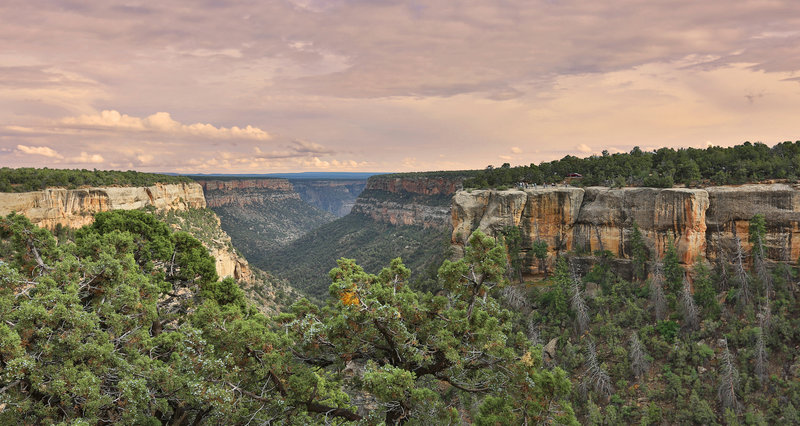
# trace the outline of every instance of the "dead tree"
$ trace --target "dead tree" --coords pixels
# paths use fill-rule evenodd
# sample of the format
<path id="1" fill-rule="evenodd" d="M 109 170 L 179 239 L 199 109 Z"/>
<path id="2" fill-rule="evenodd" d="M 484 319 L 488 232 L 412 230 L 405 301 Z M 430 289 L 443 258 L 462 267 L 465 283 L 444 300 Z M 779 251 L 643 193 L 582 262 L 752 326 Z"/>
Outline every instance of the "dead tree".
<path id="1" fill-rule="evenodd" d="M 532 318 L 528 320 L 527 329 L 527 336 L 529 340 L 533 345 L 537 345 L 542 343 L 541 341 L 540 328 L 538 323 L 536 323 Z"/>
<path id="2" fill-rule="evenodd" d="M 757 332 L 754 355 L 755 375 L 761 385 L 765 384 L 767 377 L 767 356 L 764 337 L 764 332 L 760 327 Z"/>
<path id="3" fill-rule="evenodd" d="M 637 379 L 645 375 L 645 374 L 649 369 L 648 355 L 640 341 L 635 331 L 631 334 L 630 341 L 630 350 L 629 354 L 632 372 Z"/>
<path id="4" fill-rule="evenodd" d="M 739 286 L 739 290 L 737 296 L 741 306 L 745 306 L 751 302 L 753 296 L 750 288 L 749 277 L 744 267 L 744 256 L 741 241 L 738 237 L 735 238 L 736 248 L 736 252 L 734 258 L 735 280 Z"/>
<path id="5" fill-rule="evenodd" d="M 576 325 L 576 330 L 580 336 L 587 330 L 589 323 L 588 309 L 577 281 L 573 279 L 571 288 L 572 292 L 571 303 L 571 307 L 575 314 Z"/>
<path id="6" fill-rule="evenodd" d="M 598 362 L 594 343 L 589 339 L 587 339 L 586 374 L 584 378 L 597 394 L 607 398 L 614 392 L 610 377 Z"/>
<path id="7" fill-rule="evenodd" d="M 699 319 L 698 310 L 691 292 L 690 285 L 686 275 L 684 275 L 680 297 L 681 308 L 683 313 L 684 325 L 688 330 L 696 330 L 699 324 Z"/>
<path id="8" fill-rule="evenodd" d="M 738 413 L 740 408 L 736 395 L 739 382 L 739 376 L 738 371 L 735 366 L 735 361 L 732 354 L 730 353 L 726 338 L 723 341 L 723 351 L 720 357 L 720 368 L 718 394 L 719 401 L 724 408 L 729 408 Z"/>

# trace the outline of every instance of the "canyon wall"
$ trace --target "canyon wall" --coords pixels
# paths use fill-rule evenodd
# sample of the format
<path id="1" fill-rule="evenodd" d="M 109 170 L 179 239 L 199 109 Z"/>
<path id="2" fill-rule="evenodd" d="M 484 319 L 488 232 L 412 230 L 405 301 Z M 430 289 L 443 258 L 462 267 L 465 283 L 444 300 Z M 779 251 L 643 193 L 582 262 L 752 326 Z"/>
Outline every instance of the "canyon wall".
<path id="1" fill-rule="evenodd" d="M 356 201 L 351 213 L 366 216 L 377 222 L 389 223 L 395 225 L 414 225 L 429 228 L 445 229 L 451 227 L 451 198 L 461 187 L 462 178 L 436 177 L 397 177 L 388 175 L 370 177 L 364 190 Z"/>
<path id="2" fill-rule="evenodd" d="M 691 189 L 628 188 L 614 189 L 599 187 L 577 188 L 567 187 L 528 189 L 458 191 L 452 200 L 453 247 L 460 250 L 473 230 L 478 229 L 490 235 L 497 235 L 505 226 L 516 226 L 522 230 L 526 266 L 530 272 L 537 272 L 538 264 L 528 251 L 533 241 L 540 239 L 546 241 L 550 252 L 548 259 L 551 265 L 558 252 L 590 253 L 599 250 L 607 250 L 621 258 L 630 258 L 634 222 L 638 225 L 652 257 L 660 257 L 667 245 L 669 239 L 673 239 L 680 259 L 684 264 L 691 264 L 698 258 L 714 259 L 721 250 L 729 252 L 735 245 L 735 237 L 740 237 L 744 249 L 749 249 L 748 236 L 749 221 L 756 214 L 764 214 L 767 224 L 766 245 L 769 259 L 796 261 L 800 253 L 800 188 L 784 184 L 754 185 Z"/>
<path id="3" fill-rule="evenodd" d="M 209 208 L 214 208 L 226 206 L 234 206 L 242 207 L 248 205 L 275 202 L 292 199 L 300 201 L 300 196 L 296 193 L 292 184 L 287 179 L 273 178 L 260 178 L 255 179 L 207 180 L 197 180 L 205 192 L 206 203 Z"/>
<path id="4" fill-rule="evenodd" d="M 36 225 L 50 229 L 54 229 L 58 225 L 76 228 L 92 223 L 96 213 L 113 210 L 127 210 L 153 207 L 158 211 L 177 210 L 184 210 L 192 208 L 204 208 L 206 204 L 201 185 L 193 183 L 183 183 L 179 184 L 157 184 L 146 187 L 99 187 L 67 190 L 54 188 L 41 191 L 18 193 L 0 193 L 0 215 L 5 216 L 12 212 L 16 212 L 29 218 Z"/>
<path id="5" fill-rule="evenodd" d="M 185 212 L 191 209 L 201 209 L 206 207 L 206 203 L 201 185 L 194 183 L 186 184 L 157 184 L 146 187 L 97 187 L 71 190 L 54 188 L 41 191 L 21 193 L 0 193 L 0 215 L 5 216 L 12 212 L 24 215 L 35 225 L 52 230 L 58 225 L 74 228 L 78 228 L 92 223 L 96 213 L 114 210 L 129 210 L 153 207 L 160 215 L 169 212 Z M 247 262 L 235 253 L 230 244 L 230 238 L 219 228 L 219 236 L 212 242 L 200 239 L 215 259 L 218 274 L 221 278 L 231 276 L 238 280 L 252 282 L 252 273 Z M 219 219 L 214 216 L 213 226 L 219 227 Z M 189 227 L 188 232 L 193 233 Z"/>

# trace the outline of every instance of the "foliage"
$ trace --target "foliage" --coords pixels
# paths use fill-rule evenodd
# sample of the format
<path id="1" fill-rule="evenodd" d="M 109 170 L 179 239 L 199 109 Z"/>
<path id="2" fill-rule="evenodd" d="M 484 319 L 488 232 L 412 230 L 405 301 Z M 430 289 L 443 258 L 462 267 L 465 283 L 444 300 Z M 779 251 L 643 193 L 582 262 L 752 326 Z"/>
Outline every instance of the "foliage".
<path id="1" fill-rule="evenodd" d="M 638 280 L 642 280 L 646 277 L 648 254 L 641 231 L 635 220 L 632 226 L 633 229 L 631 238 L 633 273 L 634 278 Z"/>
<path id="2" fill-rule="evenodd" d="M 323 299 L 327 296 L 327 272 L 336 265 L 337 257 L 353 258 L 369 272 L 376 273 L 394 257 L 401 257 L 412 270 L 411 285 L 431 292 L 439 288 L 436 278 L 437 270 L 446 256 L 449 246 L 448 231 L 414 226 L 397 226 L 377 222 L 361 215 L 351 214 L 333 222 L 321 226 L 280 249 L 264 255 L 253 263 L 290 281 L 294 287 L 306 293 L 312 298 Z"/>
<path id="3" fill-rule="evenodd" d="M 331 299 L 323 309 L 301 299 L 290 312 L 270 319 L 257 312 L 232 279 L 217 280 L 212 260 L 200 243 L 184 232 L 174 232 L 144 212 L 117 211 L 97 216 L 95 224 L 79 229 L 74 240 L 58 244 L 49 232 L 14 214 L 0 220 L 0 385 L 0 424 L 237 424 L 256 423 L 309 424 L 386 421 L 388 425 L 408 421 L 426 424 L 453 423 L 473 400 L 477 422 L 501 418 L 517 423 L 556 419 L 564 424 L 576 422 L 568 401 L 571 385 L 563 370 L 543 368 L 539 350 L 512 329 L 513 316 L 489 294 L 492 287 L 505 285 L 505 249 L 486 236 L 473 235 L 467 258 L 450 264 L 440 272 L 445 292 L 436 296 L 415 291 L 407 284 L 411 272 L 397 258 L 377 275 L 368 274 L 351 260 L 342 259 L 332 272 Z M 354 396 L 364 397 L 381 407 L 368 413 L 352 403 Z M 361 374 L 346 373 L 346 365 L 362 365 Z M 341 296 L 348 291 L 354 295 L 347 304 Z"/>
<path id="4" fill-rule="evenodd" d="M 524 166 L 511 167 L 506 165 L 499 167 L 488 166 L 485 170 L 461 172 L 469 177 L 464 182 L 464 188 L 493 188 L 513 186 L 519 182 L 537 184 L 562 182 L 570 173 L 579 173 L 583 177 L 571 180 L 571 184 L 586 186 L 631 186 L 668 187 L 679 185 L 713 184 L 718 185 L 756 182 L 768 179 L 783 179 L 794 180 L 798 178 L 797 170 L 800 165 L 800 141 L 794 142 L 787 141 L 770 147 L 760 142 L 747 142 L 732 147 L 684 148 L 679 149 L 663 148 L 653 151 L 643 151 L 637 146 L 628 153 L 608 153 L 582 158 L 569 155 L 557 160 Z"/>
<path id="5" fill-rule="evenodd" d="M 1 167 L 0 172 L 0 192 L 20 192 L 37 191 L 57 187 L 69 189 L 74 189 L 84 187 L 109 186 L 149 186 L 159 183 L 188 183 L 193 181 L 187 177 L 163 175 L 130 171 L 110 171 L 78 169 L 23 168 L 15 168 Z"/>
<path id="6" fill-rule="evenodd" d="M 548 246 L 546 240 L 536 239 L 532 244 L 532 248 L 531 250 L 534 256 L 539 260 L 540 264 L 540 268 L 544 273 L 547 277 L 547 265 L 546 261 L 548 253 Z"/>
<path id="7" fill-rule="evenodd" d="M 521 256 L 522 235 L 519 227 L 513 226 L 505 226 L 501 232 L 508 255 L 510 265 L 509 272 L 509 277 L 515 277 L 520 282 L 522 282 L 522 260 Z"/>

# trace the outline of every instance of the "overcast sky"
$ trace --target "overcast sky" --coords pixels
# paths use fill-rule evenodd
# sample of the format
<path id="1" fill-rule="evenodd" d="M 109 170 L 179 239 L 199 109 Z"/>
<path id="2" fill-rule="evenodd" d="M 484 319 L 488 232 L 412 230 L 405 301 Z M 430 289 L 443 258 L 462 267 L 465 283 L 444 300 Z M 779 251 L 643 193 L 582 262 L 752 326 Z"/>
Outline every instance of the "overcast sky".
<path id="1" fill-rule="evenodd" d="M 467 1 L 451 0 L 396 1 L 294 0 L 217 1 L 5 0 L 0 3 L 0 166 L 118 169 L 177 172 L 402 171 L 484 168 L 488 165 L 537 163 L 569 154 L 583 156 L 603 151 L 628 151 L 633 148 L 729 146 L 749 140 L 773 143 L 800 139 L 800 1 L 794 0 L 596 0 L 592 1 L 522 0 Z"/>

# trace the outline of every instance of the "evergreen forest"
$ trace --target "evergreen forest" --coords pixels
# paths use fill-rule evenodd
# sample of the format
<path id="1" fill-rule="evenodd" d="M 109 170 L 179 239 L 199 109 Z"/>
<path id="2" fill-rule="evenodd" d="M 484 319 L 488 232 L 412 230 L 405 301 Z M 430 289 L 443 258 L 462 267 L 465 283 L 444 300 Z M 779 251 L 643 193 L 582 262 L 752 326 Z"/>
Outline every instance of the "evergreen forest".
<path id="1" fill-rule="evenodd" d="M 356 422 L 362 424 L 449 424 L 469 422 L 480 424 L 518 424 L 550 421 L 575 424 L 575 415 L 570 403 L 571 385 L 564 370 L 543 365 L 540 349 L 513 327 L 515 316 L 492 295 L 504 282 L 506 258 L 503 244 L 476 232 L 464 259 L 444 262 L 439 274 L 444 289 L 435 295 L 416 291 L 407 284 L 411 272 L 398 257 L 376 275 L 367 273 L 352 260 L 342 259 L 330 273 L 329 297 L 322 306 L 300 299 L 280 315 L 268 316 L 259 313 L 232 279 L 218 280 L 213 260 L 200 242 L 186 232 L 174 232 L 150 213 L 135 210 L 98 213 L 93 223 L 60 240 L 15 213 L 0 221 L 0 424 L 295 424 L 300 425 Z"/>
<path id="2" fill-rule="evenodd" d="M 131 171 L 71 169 L 31 168 L 17 168 L 1 167 L 0 172 L 0 192 L 21 192 L 38 191 L 48 188 L 57 188 L 74 189 L 84 187 L 109 186 L 149 186 L 159 183 L 188 183 L 193 181 L 188 177 L 164 175 Z"/>
<path id="3" fill-rule="evenodd" d="M 510 187 L 522 182 L 530 184 L 560 183 L 571 174 L 578 174 L 582 177 L 569 180 L 572 185 L 591 186 L 596 185 L 618 187 L 630 186 L 669 187 L 676 185 L 689 186 L 711 184 L 715 185 L 738 184 L 775 179 L 798 180 L 800 167 L 800 141 L 793 142 L 787 141 L 771 147 L 763 143 L 745 143 L 731 147 L 711 146 L 705 149 L 689 148 L 674 149 L 665 147 L 654 151 L 644 151 L 635 146 L 629 153 L 610 153 L 604 150 L 601 156 L 594 155 L 584 158 L 568 155 L 559 160 L 524 166 L 511 167 L 508 162 L 498 167 L 488 166 L 485 170 L 475 171 L 464 181 L 464 188 L 495 188 Z"/>

